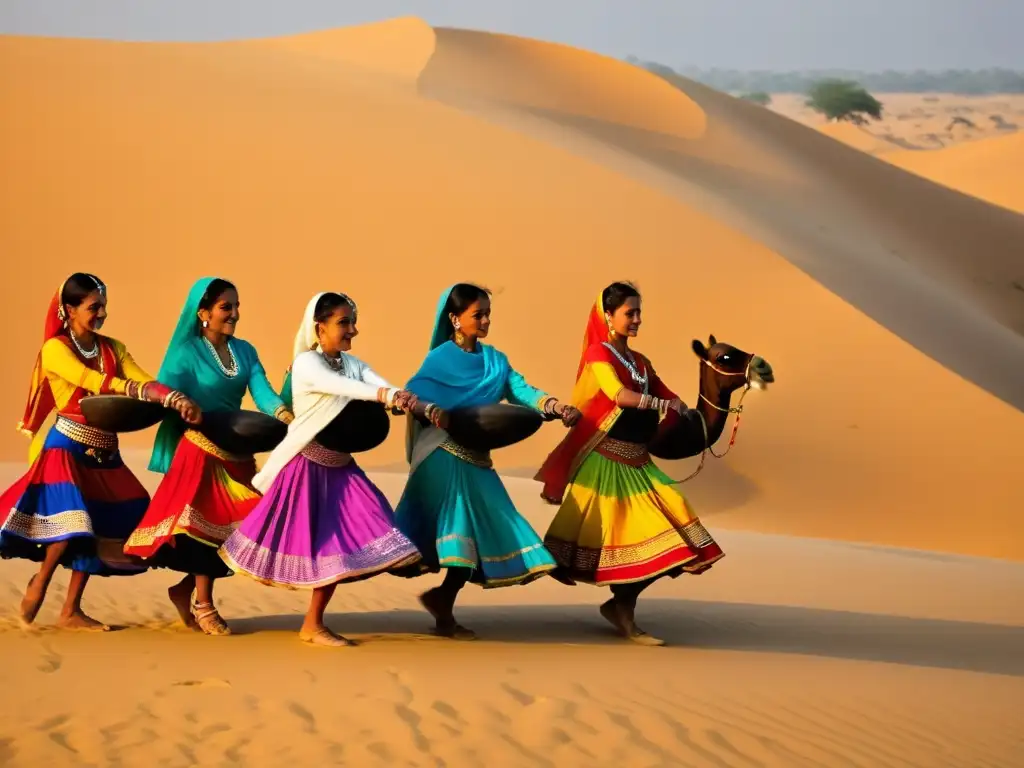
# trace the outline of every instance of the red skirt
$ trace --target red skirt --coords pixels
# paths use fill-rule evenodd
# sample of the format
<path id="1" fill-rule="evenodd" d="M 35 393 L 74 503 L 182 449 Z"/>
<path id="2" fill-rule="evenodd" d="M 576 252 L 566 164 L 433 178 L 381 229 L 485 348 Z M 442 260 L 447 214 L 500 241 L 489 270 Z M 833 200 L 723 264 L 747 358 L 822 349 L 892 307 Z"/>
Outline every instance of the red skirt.
<path id="1" fill-rule="evenodd" d="M 142 521 L 130 536 L 124 549 L 124 553 L 146 559 L 149 565 L 185 572 L 217 576 L 229 575 L 230 571 L 217 554 L 217 550 L 259 502 L 261 495 L 251 484 L 257 468 L 252 456 L 235 456 L 224 452 L 198 432 L 187 430 L 177 448 L 168 471 L 158 487 Z"/>

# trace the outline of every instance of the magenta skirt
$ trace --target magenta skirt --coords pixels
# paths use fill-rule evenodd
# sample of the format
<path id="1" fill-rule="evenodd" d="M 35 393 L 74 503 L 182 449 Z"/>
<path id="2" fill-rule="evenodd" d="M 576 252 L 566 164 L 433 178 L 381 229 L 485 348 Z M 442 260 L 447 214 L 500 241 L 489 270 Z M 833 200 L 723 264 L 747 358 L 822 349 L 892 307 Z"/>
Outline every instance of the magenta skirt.
<path id="1" fill-rule="evenodd" d="M 278 475 L 262 499 L 219 549 L 220 556 L 233 571 L 247 575 L 265 584 L 287 588 L 315 588 L 335 583 L 360 580 L 384 572 L 407 568 L 421 560 L 420 552 L 395 526 L 392 508 L 386 498 L 349 456 L 330 451 L 314 442 L 292 459 Z"/>

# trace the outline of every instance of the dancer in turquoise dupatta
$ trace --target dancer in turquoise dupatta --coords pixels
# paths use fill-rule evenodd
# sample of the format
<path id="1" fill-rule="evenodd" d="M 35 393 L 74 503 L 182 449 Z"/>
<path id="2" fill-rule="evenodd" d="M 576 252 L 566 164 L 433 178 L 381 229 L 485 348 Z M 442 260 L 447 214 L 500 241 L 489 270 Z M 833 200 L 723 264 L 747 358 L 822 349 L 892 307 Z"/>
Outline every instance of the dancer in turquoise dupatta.
<path id="1" fill-rule="evenodd" d="M 523 376 L 513 369 L 504 353 L 479 341 L 487 335 L 490 323 L 490 299 L 487 290 L 462 282 L 447 288 L 440 298 L 427 358 L 405 387 L 421 400 L 437 405 L 425 424 L 410 415 L 407 436 L 407 455 L 412 473 L 396 509 L 396 524 L 423 554 L 423 565 L 432 572 L 448 569 L 443 583 L 420 596 L 421 602 L 435 619 L 437 634 L 458 639 L 473 639 L 476 634 L 455 622 L 452 610 L 459 591 L 469 581 L 491 588 L 526 583 L 555 568 L 555 562 L 527 521 L 517 512 L 487 454 L 479 454 L 455 443 L 444 430 L 448 410 L 509 401 L 561 419 L 567 426 L 576 422 L 579 412 L 527 383 Z"/>
<path id="2" fill-rule="evenodd" d="M 145 559 L 152 566 L 169 568 L 187 575 L 167 592 L 185 624 L 216 636 L 231 633 L 213 605 L 213 580 L 232 574 L 216 551 L 258 502 L 261 494 L 251 485 L 257 468 L 253 456 L 231 455 L 179 420 L 165 418 L 157 433 L 149 468 L 165 475 L 155 493 L 145 516 L 126 543 L 125 553 Z M 251 393 L 258 409 L 288 423 L 292 414 L 270 385 L 254 346 L 234 336 L 239 316 L 238 292 L 233 284 L 220 278 L 204 277 L 192 285 L 158 374 L 158 380 L 173 385 L 198 403 L 203 412 L 239 410 L 247 390 Z"/>

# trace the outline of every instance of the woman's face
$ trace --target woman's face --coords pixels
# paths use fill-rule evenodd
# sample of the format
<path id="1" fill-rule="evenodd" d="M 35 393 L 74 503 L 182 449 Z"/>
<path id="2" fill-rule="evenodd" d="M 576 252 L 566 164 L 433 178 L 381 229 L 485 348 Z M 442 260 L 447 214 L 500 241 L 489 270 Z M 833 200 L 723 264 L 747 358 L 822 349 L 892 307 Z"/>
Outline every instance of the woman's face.
<path id="1" fill-rule="evenodd" d="M 486 338 L 489 332 L 491 308 L 490 297 L 484 296 L 469 306 L 464 312 L 452 319 L 458 321 L 458 330 L 469 339 Z"/>
<path id="2" fill-rule="evenodd" d="M 205 324 L 204 329 L 210 332 L 222 334 L 229 337 L 233 336 L 235 332 L 235 327 L 239 319 L 239 309 L 240 303 L 236 289 L 228 289 L 219 295 L 210 309 L 200 309 L 198 315 L 200 322 Z"/>
<path id="3" fill-rule="evenodd" d="M 625 337 L 636 337 L 642 321 L 641 316 L 641 303 L 639 297 L 630 297 L 612 313 L 606 313 L 606 318 L 610 318 L 609 323 L 611 328 L 617 335 Z"/>
<path id="4" fill-rule="evenodd" d="M 96 332 L 100 330 L 107 316 L 106 308 L 107 302 L 106 296 L 98 290 L 89 293 L 77 307 L 65 305 L 69 326 L 78 336 L 88 332 Z"/>
<path id="5" fill-rule="evenodd" d="M 317 323 L 317 333 L 321 349 L 332 354 L 339 352 L 349 351 L 352 346 L 352 340 L 358 333 L 353 308 L 347 304 L 343 304 L 334 310 L 330 317 L 324 321 Z"/>

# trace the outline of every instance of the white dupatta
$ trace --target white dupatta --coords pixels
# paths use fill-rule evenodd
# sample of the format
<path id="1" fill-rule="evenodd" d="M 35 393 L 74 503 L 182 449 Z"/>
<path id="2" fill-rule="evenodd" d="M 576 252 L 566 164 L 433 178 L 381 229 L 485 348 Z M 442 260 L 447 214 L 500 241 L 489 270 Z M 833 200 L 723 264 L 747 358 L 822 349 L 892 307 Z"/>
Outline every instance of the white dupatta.
<path id="1" fill-rule="evenodd" d="M 319 432 L 341 413 L 348 403 L 354 400 L 376 400 L 378 389 L 382 387 L 388 388 L 387 405 L 391 405 L 398 390 L 380 376 L 365 363 L 350 354 L 341 353 L 341 371 L 334 370 L 327 362 L 319 350 L 314 311 L 323 291 L 314 296 L 308 303 L 293 346 L 293 360 L 291 371 L 293 421 L 289 424 L 287 436 L 271 453 L 262 469 L 253 479 L 253 486 L 262 493 L 266 493 L 281 470 L 313 440 Z"/>

